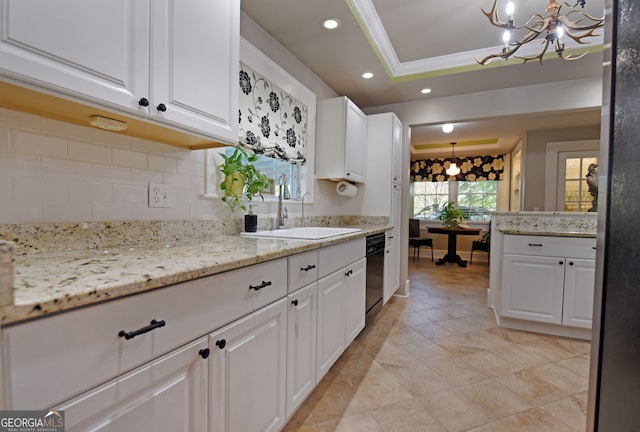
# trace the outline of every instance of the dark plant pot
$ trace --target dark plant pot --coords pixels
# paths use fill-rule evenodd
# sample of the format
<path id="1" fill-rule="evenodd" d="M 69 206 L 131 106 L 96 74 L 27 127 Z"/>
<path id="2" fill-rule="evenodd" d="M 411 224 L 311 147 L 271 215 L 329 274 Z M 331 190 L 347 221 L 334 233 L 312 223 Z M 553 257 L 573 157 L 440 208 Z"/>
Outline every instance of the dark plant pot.
<path id="1" fill-rule="evenodd" d="M 258 221 L 257 215 L 245 215 L 244 218 L 244 222 L 245 232 L 255 232 L 257 231 L 257 227 Z"/>

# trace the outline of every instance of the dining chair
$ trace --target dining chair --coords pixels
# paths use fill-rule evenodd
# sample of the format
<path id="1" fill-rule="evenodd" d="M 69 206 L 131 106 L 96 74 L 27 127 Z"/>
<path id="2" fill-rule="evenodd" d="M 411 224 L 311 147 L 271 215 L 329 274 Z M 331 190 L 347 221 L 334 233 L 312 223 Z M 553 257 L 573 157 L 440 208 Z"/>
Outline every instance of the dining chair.
<path id="1" fill-rule="evenodd" d="M 433 238 L 421 237 L 420 230 L 419 219 L 409 219 L 409 246 L 414 248 L 413 251 L 413 261 L 417 260 L 416 259 L 416 253 L 419 260 L 420 247 L 425 246 L 431 248 L 431 255 L 432 261 L 434 261 L 433 250 Z"/>
<path id="2" fill-rule="evenodd" d="M 485 233 L 481 239 L 472 242 L 471 253 L 469 263 L 472 264 L 473 254 L 474 250 L 483 251 L 488 254 L 488 259 L 490 262 L 490 231 Z"/>

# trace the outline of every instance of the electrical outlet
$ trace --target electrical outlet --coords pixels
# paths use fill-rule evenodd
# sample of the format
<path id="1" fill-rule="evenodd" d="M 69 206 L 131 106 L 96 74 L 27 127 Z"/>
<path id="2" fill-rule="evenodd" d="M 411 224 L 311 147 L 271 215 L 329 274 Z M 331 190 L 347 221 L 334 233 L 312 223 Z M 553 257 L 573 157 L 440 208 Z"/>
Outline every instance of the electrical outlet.
<path id="1" fill-rule="evenodd" d="M 175 200 L 174 196 L 174 192 L 172 188 L 168 185 L 164 184 L 153 183 L 149 183 L 149 188 L 148 192 L 149 196 L 149 207 L 160 207 L 165 208 L 172 207 Z"/>

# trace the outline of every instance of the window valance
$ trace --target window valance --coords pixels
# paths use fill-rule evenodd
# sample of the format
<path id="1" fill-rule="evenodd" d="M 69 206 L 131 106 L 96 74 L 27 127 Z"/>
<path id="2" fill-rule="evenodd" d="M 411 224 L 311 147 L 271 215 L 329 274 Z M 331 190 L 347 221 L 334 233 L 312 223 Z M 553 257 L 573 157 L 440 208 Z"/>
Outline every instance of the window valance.
<path id="1" fill-rule="evenodd" d="M 239 83 L 240 87 L 239 116 L 240 145 L 262 155 L 267 156 L 294 164 L 304 164 L 306 160 L 306 143 L 308 107 L 241 62 L 240 64 Z"/>
<path id="2" fill-rule="evenodd" d="M 504 155 L 491 155 L 489 156 L 484 156 L 437 159 L 431 159 L 415 160 L 411 162 L 410 182 L 430 182 L 463 181 L 502 180 L 504 173 Z M 460 168 L 460 173 L 455 176 L 450 176 L 445 172 L 451 162 L 455 162 Z"/>

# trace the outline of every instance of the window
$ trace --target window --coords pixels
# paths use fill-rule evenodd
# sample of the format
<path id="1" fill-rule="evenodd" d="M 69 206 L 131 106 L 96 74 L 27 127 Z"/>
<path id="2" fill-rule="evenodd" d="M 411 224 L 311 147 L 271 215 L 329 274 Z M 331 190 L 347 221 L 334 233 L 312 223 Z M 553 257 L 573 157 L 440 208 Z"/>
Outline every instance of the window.
<path id="1" fill-rule="evenodd" d="M 269 190 L 263 193 L 266 200 L 270 196 L 277 197 L 279 192 L 278 185 L 278 181 L 281 175 L 286 174 L 288 182 L 291 198 L 296 199 L 300 199 L 305 192 L 307 188 L 305 179 L 306 167 L 301 165 L 295 165 L 269 157 L 258 155 L 258 160 L 255 164 L 258 169 L 267 175 L 270 180 L 271 186 Z M 206 195 L 213 196 L 219 196 L 219 185 L 222 181 L 222 175 L 216 167 L 224 161 L 218 154 L 223 153 L 228 156 L 234 152 L 235 147 L 220 147 L 222 148 L 209 149 L 207 155 L 207 171 Z"/>
<path id="2" fill-rule="evenodd" d="M 498 193 L 498 181 L 460 181 L 458 182 L 412 182 L 412 189 L 414 209 L 413 213 L 415 218 L 431 220 L 435 220 L 445 204 L 449 201 L 454 201 L 463 214 L 463 218 L 472 221 L 489 221 L 491 212 L 497 211 Z"/>
<path id="3" fill-rule="evenodd" d="M 586 212 L 592 207 L 594 198 L 590 193 L 586 178 L 589 166 L 598 163 L 596 152 L 580 152 L 583 154 L 576 154 L 576 152 L 560 153 L 559 158 L 562 169 L 560 170 L 559 183 L 561 190 L 558 196 L 559 201 L 557 208 L 562 211 L 575 212 Z"/>

